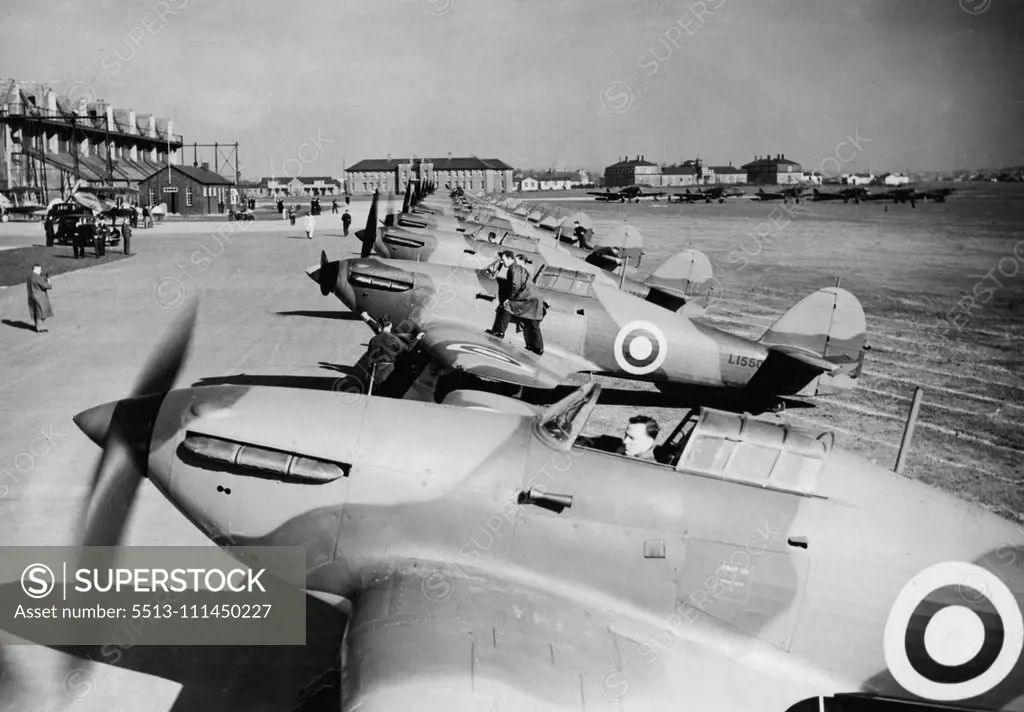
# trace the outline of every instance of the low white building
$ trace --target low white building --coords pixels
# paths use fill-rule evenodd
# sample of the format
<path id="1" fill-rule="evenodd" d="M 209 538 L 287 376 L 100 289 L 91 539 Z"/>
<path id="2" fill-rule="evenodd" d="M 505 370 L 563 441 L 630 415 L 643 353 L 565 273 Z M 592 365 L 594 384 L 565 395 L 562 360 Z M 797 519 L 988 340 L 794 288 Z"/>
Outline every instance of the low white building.
<path id="1" fill-rule="evenodd" d="M 854 173 L 852 174 L 847 174 L 844 178 L 847 185 L 869 185 L 874 179 L 874 175 L 869 173 Z"/>
<path id="2" fill-rule="evenodd" d="M 890 186 L 907 185 L 910 181 L 909 177 L 904 174 L 892 173 L 884 177 L 884 184 Z"/>
<path id="3" fill-rule="evenodd" d="M 535 178 L 527 176 L 523 178 L 520 184 L 520 191 L 534 191 L 539 190 L 539 182 Z"/>

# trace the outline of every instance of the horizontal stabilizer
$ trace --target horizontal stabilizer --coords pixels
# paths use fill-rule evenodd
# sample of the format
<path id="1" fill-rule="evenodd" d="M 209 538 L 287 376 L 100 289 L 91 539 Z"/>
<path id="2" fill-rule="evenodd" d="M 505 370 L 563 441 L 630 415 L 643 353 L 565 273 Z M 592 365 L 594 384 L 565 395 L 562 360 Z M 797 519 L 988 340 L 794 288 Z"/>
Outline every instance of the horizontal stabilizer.
<path id="1" fill-rule="evenodd" d="M 777 352 L 825 372 L 832 372 L 840 367 L 836 364 L 832 363 L 817 355 L 793 347 L 783 346 L 772 347 L 772 351 Z"/>

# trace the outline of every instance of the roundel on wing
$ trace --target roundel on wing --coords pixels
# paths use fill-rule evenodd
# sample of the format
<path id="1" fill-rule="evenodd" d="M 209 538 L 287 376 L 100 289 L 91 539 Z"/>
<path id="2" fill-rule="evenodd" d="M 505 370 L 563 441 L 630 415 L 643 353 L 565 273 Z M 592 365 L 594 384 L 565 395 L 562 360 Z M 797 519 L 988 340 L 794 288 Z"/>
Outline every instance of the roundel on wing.
<path id="1" fill-rule="evenodd" d="M 475 355 L 494 360 L 524 371 L 530 371 L 529 367 L 504 353 L 481 344 L 457 343 L 447 344 L 446 350 Z"/>
<path id="2" fill-rule="evenodd" d="M 1024 647 L 1024 620 L 1013 593 L 996 575 L 976 565 L 963 562 L 943 562 L 928 568 L 914 576 L 898 595 L 887 620 L 884 636 L 884 651 L 887 665 L 895 680 L 910 692 L 924 698 L 943 701 L 963 700 L 985 694 L 1005 679 L 1014 669 Z"/>
<path id="3" fill-rule="evenodd" d="M 663 332 L 653 323 L 642 321 L 635 321 L 627 324 L 619 330 L 614 343 L 614 354 L 617 364 L 623 371 L 635 375 L 644 375 L 656 371 L 662 364 L 667 356 L 667 341 Z"/>

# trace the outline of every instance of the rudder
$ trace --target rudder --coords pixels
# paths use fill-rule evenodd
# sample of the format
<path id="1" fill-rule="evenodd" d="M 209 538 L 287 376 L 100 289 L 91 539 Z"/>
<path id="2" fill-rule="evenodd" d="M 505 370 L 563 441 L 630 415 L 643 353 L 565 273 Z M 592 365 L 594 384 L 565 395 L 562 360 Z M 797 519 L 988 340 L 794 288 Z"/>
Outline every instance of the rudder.
<path id="1" fill-rule="evenodd" d="M 761 344 L 792 359 L 822 371 L 818 376 L 805 385 L 797 395 L 822 395 L 853 389 L 861 371 L 865 351 L 866 335 L 866 321 L 862 306 L 855 296 L 846 290 L 836 287 L 822 289 L 804 298 L 780 317 L 759 340 Z M 820 367 L 831 366 L 828 370 Z"/>
<path id="2" fill-rule="evenodd" d="M 659 266 L 644 282 L 657 296 L 648 300 L 658 303 L 660 296 L 676 303 L 683 303 L 681 312 L 689 318 L 700 316 L 721 295 L 721 285 L 713 276 L 713 270 L 710 261 L 704 253 L 695 249 L 687 249 L 671 257 Z"/>

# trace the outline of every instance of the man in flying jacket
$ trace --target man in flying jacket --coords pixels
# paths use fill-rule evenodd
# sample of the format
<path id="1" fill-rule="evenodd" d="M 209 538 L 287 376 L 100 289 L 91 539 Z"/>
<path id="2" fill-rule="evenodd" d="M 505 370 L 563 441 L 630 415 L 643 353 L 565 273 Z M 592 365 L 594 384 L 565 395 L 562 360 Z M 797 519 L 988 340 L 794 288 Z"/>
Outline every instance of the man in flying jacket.
<path id="1" fill-rule="evenodd" d="M 535 296 L 532 290 L 529 271 L 521 264 L 517 264 L 511 251 L 506 250 L 499 253 L 500 264 L 496 278 L 498 282 L 499 302 L 493 326 L 486 332 L 500 339 L 504 338 L 505 332 L 513 316 L 522 321 L 527 350 L 542 356 L 544 349 L 543 339 L 539 322 L 545 317 L 545 305 L 542 299 Z"/>

